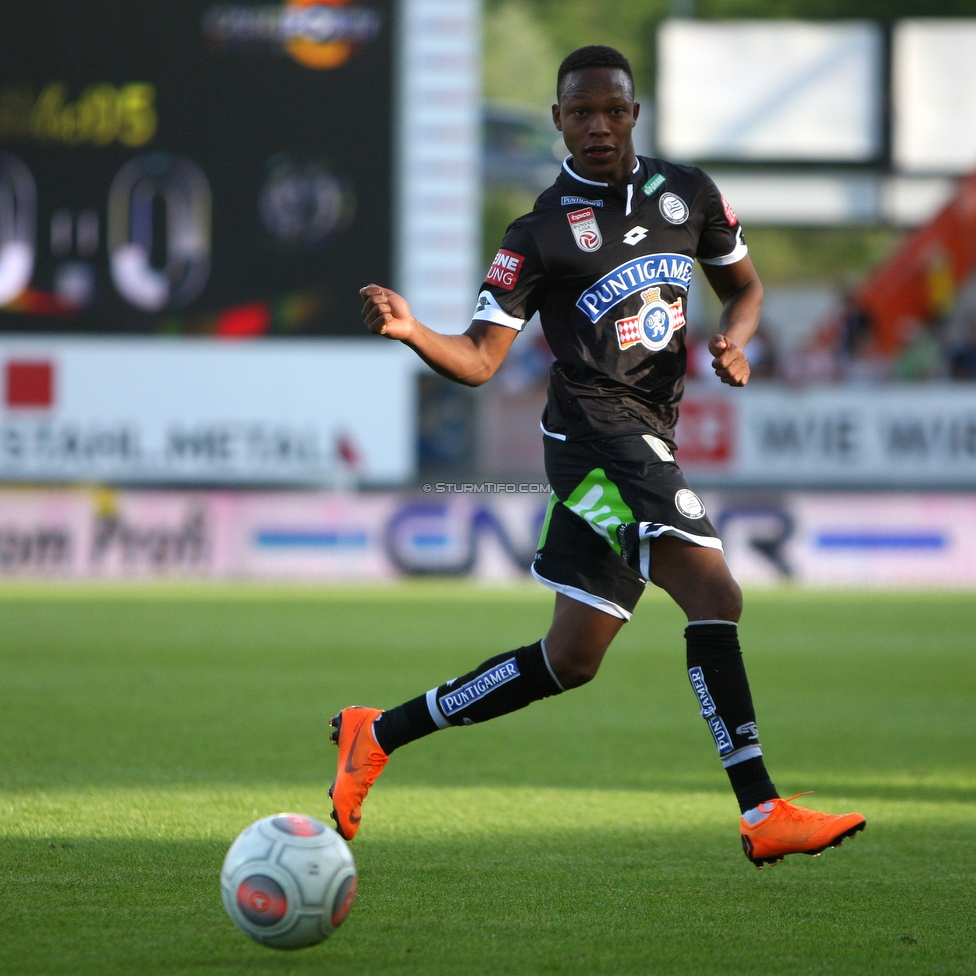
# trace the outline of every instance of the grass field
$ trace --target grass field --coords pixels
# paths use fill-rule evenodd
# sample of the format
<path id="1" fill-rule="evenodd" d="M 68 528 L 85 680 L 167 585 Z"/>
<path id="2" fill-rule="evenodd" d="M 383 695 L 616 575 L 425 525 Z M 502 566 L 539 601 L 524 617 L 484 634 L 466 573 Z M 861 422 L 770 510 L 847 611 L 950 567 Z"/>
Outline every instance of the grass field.
<path id="1" fill-rule="evenodd" d="M 423 585 L 391 590 L 296 591 L 270 588 L 77 589 L 6 586 L 0 601 L 0 974 L 55 974 L 465 974 L 895 974 L 976 973 L 976 596 L 751 593 L 741 629 L 770 770 L 783 795 L 816 788 L 805 802 L 832 810 L 859 809 L 869 828 L 843 848 L 757 872 L 740 853 L 733 800 L 684 672 L 682 620 L 662 596 L 649 593 L 592 685 L 483 726 L 441 732 L 398 752 L 366 804 L 363 828 L 352 847 L 360 870 L 359 897 L 345 926 L 328 943 L 297 953 L 274 952 L 249 942 L 232 927 L 219 900 L 218 873 L 228 843 L 251 820 L 285 809 L 326 817 L 334 751 L 326 736 L 328 717 L 344 704 L 392 705 L 473 666 L 488 655 L 537 639 L 549 620 L 550 598 L 541 592 Z"/>

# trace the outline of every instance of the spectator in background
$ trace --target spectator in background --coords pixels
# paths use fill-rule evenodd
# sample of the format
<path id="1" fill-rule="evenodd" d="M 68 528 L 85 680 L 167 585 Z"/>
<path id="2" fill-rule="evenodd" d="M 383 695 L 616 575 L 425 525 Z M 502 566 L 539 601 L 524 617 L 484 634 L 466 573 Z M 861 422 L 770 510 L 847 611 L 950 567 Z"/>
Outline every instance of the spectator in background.
<path id="1" fill-rule="evenodd" d="M 881 382 L 890 375 L 890 360 L 878 353 L 868 317 L 849 293 L 844 296 L 836 352 L 836 378 L 849 383 L 866 384 Z"/>
<path id="2" fill-rule="evenodd" d="M 944 332 L 948 372 L 952 379 L 967 380 L 976 380 L 976 276 L 973 276 L 959 292 L 956 304 L 947 321 Z"/>
<path id="3" fill-rule="evenodd" d="M 917 319 L 906 319 L 903 326 L 906 343 L 892 365 L 892 379 L 907 381 L 922 381 L 942 378 L 947 375 L 946 355 L 942 345 L 936 337 L 937 325 L 929 325 Z"/>

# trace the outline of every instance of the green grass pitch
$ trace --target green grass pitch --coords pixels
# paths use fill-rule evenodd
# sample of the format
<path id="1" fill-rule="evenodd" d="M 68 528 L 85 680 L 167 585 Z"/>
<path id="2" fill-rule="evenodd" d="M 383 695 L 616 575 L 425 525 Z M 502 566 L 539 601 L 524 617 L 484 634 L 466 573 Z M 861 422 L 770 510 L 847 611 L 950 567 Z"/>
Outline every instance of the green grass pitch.
<path id="1" fill-rule="evenodd" d="M 291 954 L 253 945 L 232 927 L 220 902 L 218 873 L 228 842 L 253 819 L 287 809 L 327 818 L 334 750 L 327 738 L 328 717 L 345 704 L 389 706 L 467 670 L 485 657 L 539 638 L 548 623 L 552 598 L 540 589 L 488 589 L 432 584 L 373 590 L 240 587 L 80 588 L 6 585 L 0 592 L 0 968 L 4 976 L 202 974 L 492 975 L 532 974 L 973 974 L 976 970 L 976 601 L 972 594 L 751 593 L 741 629 L 769 767 L 783 795 L 816 789 L 804 802 L 834 811 L 858 809 L 868 817 L 868 830 L 840 848 L 757 872 L 740 853 L 734 802 L 685 675 L 681 614 L 659 593 L 649 593 L 591 685 L 489 724 L 440 732 L 397 753 L 367 802 L 361 834 L 352 845 L 360 871 L 359 897 L 345 926 L 324 945 Z"/>

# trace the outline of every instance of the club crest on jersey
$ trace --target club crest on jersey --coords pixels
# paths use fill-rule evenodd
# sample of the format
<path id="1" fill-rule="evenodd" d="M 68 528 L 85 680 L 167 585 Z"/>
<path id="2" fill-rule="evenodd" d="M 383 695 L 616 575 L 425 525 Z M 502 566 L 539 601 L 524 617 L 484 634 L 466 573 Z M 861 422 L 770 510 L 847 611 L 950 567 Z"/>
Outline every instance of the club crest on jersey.
<path id="1" fill-rule="evenodd" d="M 587 208 L 567 213 L 567 218 L 578 247 L 582 250 L 588 252 L 596 251 L 602 246 L 603 238 L 592 207 Z"/>
<path id="2" fill-rule="evenodd" d="M 517 282 L 520 271 L 524 261 L 524 256 L 500 248 L 493 261 L 485 278 L 485 283 L 491 284 L 508 291 L 513 290 Z"/>
<path id="3" fill-rule="evenodd" d="M 624 350 L 640 343 L 653 353 L 666 347 L 677 329 L 685 326 L 685 318 L 680 299 L 672 303 L 665 303 L 660 296 L 660 289 L 653 286 L 640 294 L 644 303 L 637 315 L 618 320 L 615 324 L 619 348 Z"/>
<path id="4" fill-rule="evenodd" d="M 687 204 L 678 196 L 671 192 L 666 192 L 659 198 L 659 209 L 663 217 L 671 223 L 677 225 L 684 223 L 688 219 L 690 212 Z"/>

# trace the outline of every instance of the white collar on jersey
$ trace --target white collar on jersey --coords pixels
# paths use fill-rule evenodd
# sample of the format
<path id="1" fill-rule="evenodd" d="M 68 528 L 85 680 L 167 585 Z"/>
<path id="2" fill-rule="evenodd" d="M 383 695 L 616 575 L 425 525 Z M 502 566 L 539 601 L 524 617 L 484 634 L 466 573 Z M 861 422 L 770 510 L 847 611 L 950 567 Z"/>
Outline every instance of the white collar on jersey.
<path id="1" fill-rule="evenodd" d="M 574 179 L 580 182 L 590 185 L 604 187 L 609 187 L 610 184 L 603 182 L 592 181 L 579 176 L 569 165 L 569 161 L 573 157 L 570 155 L 563 160 L 562 167 L 565 172 Z M 640 168 L 641 163 L 639 157 L 631 174 L 636 174 Z"/>
<path id="2" fill-rule="evenodd" d="M 562 164 L 562 167 L 565 172 L 574 179 L 578 181 L 592 186 L 609 187 L 610 184 L 603 182 L 592 181 L 579 176 L 569 165 L 569 160 L 573 157 L 570 155 L 565 158 Z"/>

